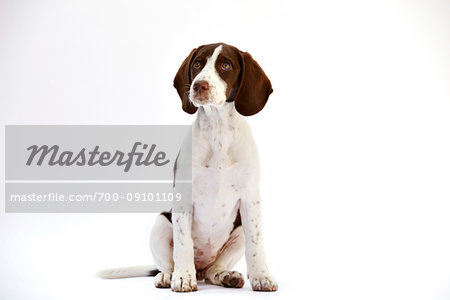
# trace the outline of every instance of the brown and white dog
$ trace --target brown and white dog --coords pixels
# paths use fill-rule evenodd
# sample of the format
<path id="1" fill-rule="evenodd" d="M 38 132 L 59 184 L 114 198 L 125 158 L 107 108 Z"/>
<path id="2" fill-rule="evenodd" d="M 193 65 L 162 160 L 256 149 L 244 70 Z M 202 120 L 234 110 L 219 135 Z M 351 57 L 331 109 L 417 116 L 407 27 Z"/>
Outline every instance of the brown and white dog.
<path id="1" fill-rule="evenodd" d="M 272 90 L 271 83 L 261 68 L 249 53 L 245 53 L 230 45 L 220 43 L 200 46 L 192 51 L 179 68 L 174 80 L 174 85 L 182 101 L 182 109 L 190 114 L 198 113 L 192 128 L 192 152 L 185 149 L 191 145 L 183 145 L 174 170 L 192 168 L 192 204 L 189 210 L 158 215 L 152 231 L 150 245 L 156 266 L 147 266 L 115 269 L 103 271 L 99 275 L 104 278 L 118 278 L 155 275 L 155 287 L 168 288 L 178 292 L 197 291 L 197 280 L 205 279 L 206 282 L 217 285 L 240 288 L 245 284 L 243 274 L 231 270 L 245 252 L 249 280 L 254 291 L 277 291 L 277 284 L 266 267 L 264 250 L 262 244 L 260 220 L 259 165 L 256 146 L 249 127 L 241 115 L 248 116 L 258 113 L 265 105 Z M 192 165 L 190 159 L 186 159 L 185 155 L 192 155 Z"/>

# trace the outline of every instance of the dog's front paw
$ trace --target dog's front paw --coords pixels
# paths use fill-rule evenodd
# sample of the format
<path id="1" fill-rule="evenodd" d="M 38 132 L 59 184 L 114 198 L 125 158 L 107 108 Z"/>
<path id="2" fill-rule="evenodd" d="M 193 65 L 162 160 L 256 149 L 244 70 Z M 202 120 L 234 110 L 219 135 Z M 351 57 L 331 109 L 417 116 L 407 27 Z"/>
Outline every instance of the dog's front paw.
<path id="1" fill-rule="evenodd" d="M 172 275 L 171 283 L 171 287 L 172 291 L 179 292 L 188 292 L 197 291 L 197 280 L 195 274 L 196 273 L 192 274 L 189 272 L 183 272 L 175 271 Z"/>
<path id="2" fill-rule="evenodd" d="M 256 291 L 270 292 L 275 291 L 279 288 L 274 278 L 266 271 L 266 272 L 259 273 L 255 275 L 254 276 L 250 275 L 250 282 L 253 290 Z"/>
<path id="3" fill-rule="evenodd" d="M 171 278 L 172 274 L 171 273 L 167 273 L 159 272 L 155 277 L 154 281 L 155 287 L 160 288 L 167 288 L 171 287 Z"/>

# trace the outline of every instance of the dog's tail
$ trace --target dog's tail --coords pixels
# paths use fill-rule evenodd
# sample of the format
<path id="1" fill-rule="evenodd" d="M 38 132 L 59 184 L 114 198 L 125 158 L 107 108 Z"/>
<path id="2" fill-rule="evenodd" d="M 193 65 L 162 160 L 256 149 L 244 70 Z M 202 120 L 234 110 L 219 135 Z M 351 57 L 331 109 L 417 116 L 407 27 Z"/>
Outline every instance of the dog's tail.
<path id="1" fill-rule="evenodd" d="M 148 265 L 144 266 L 137 266 L 125 267 L 110 269 L 103 270 L 97 273 L 97 276 L 104 279 L 115 279 L 124 278 L 137 277 L 154 276 L 160 272 L 155 265 Z"/>

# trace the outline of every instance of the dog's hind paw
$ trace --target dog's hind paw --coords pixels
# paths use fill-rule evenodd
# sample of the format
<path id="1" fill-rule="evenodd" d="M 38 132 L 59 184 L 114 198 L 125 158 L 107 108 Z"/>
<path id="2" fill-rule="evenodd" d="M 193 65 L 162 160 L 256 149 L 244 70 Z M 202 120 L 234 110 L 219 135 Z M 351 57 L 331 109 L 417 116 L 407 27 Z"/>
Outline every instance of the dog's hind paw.
<path id="1" fill-rule="evenodd" d="M 236 288 L 242 288 L 245 282 L 244 280 L 244 276 L 240 273 L 236 271 L 220 271 L 215 274 L 213 278 L 209 279 L 210 278 L 206 278 L 206 282 L 227 287 Z"/>
<path id="2" fill-rule="evenodd" d="M 155 277 L 154 281 L 155 287 L 160 288 L 170 288 L 171 286 L 171 279 L 172 275 L 171 273 L 167 273 L 159 272 Z"/>

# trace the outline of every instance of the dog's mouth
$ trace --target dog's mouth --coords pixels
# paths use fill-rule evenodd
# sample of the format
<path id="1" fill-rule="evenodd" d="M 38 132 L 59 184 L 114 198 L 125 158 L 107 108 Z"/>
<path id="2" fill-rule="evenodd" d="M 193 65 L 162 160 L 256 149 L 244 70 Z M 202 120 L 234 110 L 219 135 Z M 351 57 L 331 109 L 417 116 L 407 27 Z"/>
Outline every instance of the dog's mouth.
<path id="1" fill-rule="evenodd" d="M 206 103 L 210 102 L 210 98 L 209 95 L 195 95 L 194 93 L 194 96 L 192 100 L 194 103 L 201 104 L 208 104 Z"/>
<path id="2" fill-rule="evenodd" d="M 191 101 L 194 105 L 195 106 L 197 107 L 211 104 L 213 102 L 207 97 L 195 97 L 195 95 Z"/>
<path id="3" fill-rule="evenodd" d="M 194 83 L 190 90 L 190 95 L 189 93 L 190 100 L 195 107 L 208 106 L 212 105 L 213 106 L 221 106 L 224 102 L 226 98 L 223 98 L 217 95 L 217 92 L 215 86 L 211 85 L 204 81 L 201 81 Z M 203 84 L 200 87 L 199 84 Z"/>
<path id="4" fill-rule="evenodd" d="M 203 105 L 207 104 L 211 101 L 209 93 L 200 93 L 194 92 L 191 99 L 193 103 L 199 105 Z"/>
<path id="5" fill-rule="evenodd" d="M 195 106 L 199 106 L 206 105 L 213 103 L 213 100 L 210 95 L 209 91 L 197 91 L 193 90 L 195 91 L 191 91 L 191 101 Z"/>
<path id="6" fill-rule="evenodd" d="M 211 98 L 211 92 L 214 88 L 214 87 L 210 85 L 208 81 L 204 80 L 197 80 L 192 85 L 190 93 L 192 97 L 191 99 L 194 104 L 194 105 L 199 106 L 208 104 L 213 102 Z"/>

